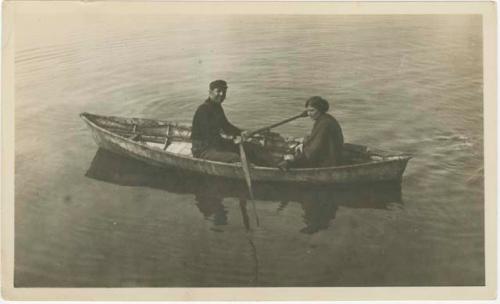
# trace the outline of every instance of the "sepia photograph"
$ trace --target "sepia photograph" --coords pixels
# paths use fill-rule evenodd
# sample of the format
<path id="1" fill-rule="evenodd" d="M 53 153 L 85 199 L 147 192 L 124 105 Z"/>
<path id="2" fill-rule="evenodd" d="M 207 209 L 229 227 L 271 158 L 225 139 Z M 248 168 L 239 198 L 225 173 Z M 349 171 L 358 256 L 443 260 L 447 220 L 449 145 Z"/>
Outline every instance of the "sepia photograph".
<path id="1" fill-rule="evenodd" d="M 7 1 L 3 2 L 2 191 L 2 292 L 5 299 L 22 300 L 51 299 L 273 300 L 321 299 L 488 299 L 496 297 L 496 5 L 492 2 L 407 3 L 261 2 L 193 2 Z"/>

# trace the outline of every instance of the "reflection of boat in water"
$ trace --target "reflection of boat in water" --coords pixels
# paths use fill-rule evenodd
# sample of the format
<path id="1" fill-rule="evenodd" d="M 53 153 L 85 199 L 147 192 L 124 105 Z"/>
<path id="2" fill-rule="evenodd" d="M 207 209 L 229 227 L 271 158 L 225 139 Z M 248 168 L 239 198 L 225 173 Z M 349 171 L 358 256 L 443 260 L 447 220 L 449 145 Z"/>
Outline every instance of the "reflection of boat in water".
<path id="1" fill-rule="evenodd" d="M 199 210 L 206 218 L 213 217 L 214 223 L 218 225 L 224 225 L 227 221 L 227 213 L 223 205 L 224 198 L 234 198 L 239 199 L 246 226 L 249 218 L 246 214 L 246 203 L 248 191 L 243 181 L 194 174 L 183 170 L 166 170 L 162 168 L 149 165 L 137 160 L 99 149 L 96 154 L 86 174 L 87 177 L 102 181 L 125 186 L 148 187 L 179 194 L 194 194 Z M 292 185 L 285 183 L 261 183 L 257 182 L 253 185 L 255 200 L 280 202 L 278 210 L 284 209 L 291 202 L 300 203 L 304 211 L 304 220 L 306 224 L 305 232 L 314 232 L 327 227 L 329 222 L 334 218 L 338 206 L 344 206 L 352 208 L 385 208 L 390 203 L 401 203 L 401 186 L 399 182 L 394 183 L 375 183 L 339 186 L 335 187 L 330 186 Z"/>
<path id="2" fill-rule="evenodd" d="M 243 172 L 239 164 L 219 162 L 196 158 L 191 155 L 191 126 L 149 119 L 130 118 L 103 116 L 86 113 L 81 113 L 81 117 L 89 127 L 95 140 L 99 147 L 135 158 L 156 166 L 174 168 L 215 176 L 243 180 Z M 303 168 L 291 169 L 285 172 L 276 168 L 256 166 L 250 168 L 252 181 L 301 183 L 314 184 L 337 184 L 388 181 L 400 181 L 410 156 L 371 149 L 361 145 L 346 143 L 343 149 L 343 157 L 344 161 L 341 166 L 316 168 Z M 263 147 L 278 158 L 290 153 L 299 142 L 295 139 L 286 139 L 276 133 L 269 132 L 264 135 L 258 135 L 250 140 Z"/>

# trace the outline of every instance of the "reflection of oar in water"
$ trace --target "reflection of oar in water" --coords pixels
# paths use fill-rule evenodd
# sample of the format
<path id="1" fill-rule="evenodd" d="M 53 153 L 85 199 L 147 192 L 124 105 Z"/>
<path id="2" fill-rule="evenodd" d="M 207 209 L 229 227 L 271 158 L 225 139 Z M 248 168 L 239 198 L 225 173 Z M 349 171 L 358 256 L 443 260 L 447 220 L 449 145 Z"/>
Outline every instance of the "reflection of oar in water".
<path id="1" fill-rule="evenodd" d="M 247 201 L 244 198 L 240 198 L 239 202 L 240 208 L 242 215 L 243 223 L 247 231 L 250 231 L 250 227 L 249 218 L 246 208 Z"/>
<path id="2" fill-rule="evenodd" d="M 243 138 L 239 144 L 240 154 L 242 166 L 246 183 L 248 188 L 251 201 L 252 201 L 252 205 L 254 212 L 256 218 L 257 226 L 259 226 L 259 220 L 254 200 L 252 185 L 250 172 L 248 163 L 246 155 L 243 144 Z M 258 133 L 264 132 L 281 125 L 299 118 L 307 116 L 307 112 L 305 111 L 300 114 L 271 125 L 251 132 L 245 137 L 250 137 Z"/>
<path id="3" fill-rule="evenodd" d="M 254 278 L 253 280 L 255 284 L 257 284 L 259 280 L 259 262 L 257 253 L 257 249 L 253 241 L 252 232 L 250 228 L 249 219 L 248 214 L 246 208 L 246 199 L 242 198 L 241 197 L 239 202 L 243 220 L 244 225 L 246 229 L 246 236 L 252 250 L 252 256 L 254 259 L 255 266 L 254 267 Z"/>

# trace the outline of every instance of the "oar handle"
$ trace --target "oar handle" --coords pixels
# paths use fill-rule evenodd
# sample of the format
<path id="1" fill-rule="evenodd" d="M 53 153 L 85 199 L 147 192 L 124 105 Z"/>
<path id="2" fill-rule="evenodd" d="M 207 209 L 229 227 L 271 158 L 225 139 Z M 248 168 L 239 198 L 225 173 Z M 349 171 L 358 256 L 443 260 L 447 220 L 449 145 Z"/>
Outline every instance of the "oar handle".
<path id="1" fill-rule="evenodd" d="M 271 129 L 281 125 L 302 117 L 307 117 L 307 111 L 305 111 L 293 117 L 292 117 L 266 127 L 261 128 L 251 132 L 246 136 L 249 138 L 254 135 L 262 132 L 267 131 Z"/>

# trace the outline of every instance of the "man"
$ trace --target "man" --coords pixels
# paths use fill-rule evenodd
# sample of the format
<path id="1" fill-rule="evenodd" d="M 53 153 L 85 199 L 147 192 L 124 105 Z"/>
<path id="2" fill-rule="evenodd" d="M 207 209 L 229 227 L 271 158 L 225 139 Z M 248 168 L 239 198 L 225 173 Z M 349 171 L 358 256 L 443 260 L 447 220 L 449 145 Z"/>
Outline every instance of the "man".
<path id="1" fill-rule="evenodd" d="M 280 163 L 280 168 L 285 169 L 292 167 L 322 167 L 337 166 L 341 164 L 342 158 L 342 152 L 344 141 L 342 130 L 340 125 L 334 117 L 327 113 L 329 106 L 328 101 L 318 96 L 313 96 L 307 100 L 305 106 L 309 117 L 314 120 L 314 124 L 311 133 L 305 138 L 303 143 L 297 147 L 295 158 Z"/>
<path id="2" fill-rule="evenodd" d="M 209 84 L 209 95 L 207 100 L 198 107 L 193 118 L 191 138 L 192 142 L 192 153 L 194 157 L 223 162 L 233 163 L 240 161 L 239 149 L 238 145 L 246 133 L 230 123 L 225 115 L 224 111 L 221 104 L 225 99 L 228 87 L 226 81 L 222 80 L 215 80 Z M 270 155 L 265 153 L 261 147 L 245 143 L 245 150 L 250 161 L 260 165 L 271 165 L 275 162 Z M 220 134 L 223 133 L 232 139 L 225 138 Z"/>

